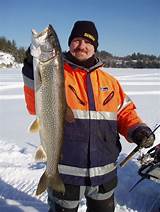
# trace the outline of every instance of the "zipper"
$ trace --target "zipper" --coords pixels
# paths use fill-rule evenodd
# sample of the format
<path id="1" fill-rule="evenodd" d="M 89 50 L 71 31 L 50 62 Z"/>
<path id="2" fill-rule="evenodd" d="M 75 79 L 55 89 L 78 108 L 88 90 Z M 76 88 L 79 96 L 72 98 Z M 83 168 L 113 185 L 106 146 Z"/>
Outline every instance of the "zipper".
<path id="1" fill-rule="evenodd" d="M 112 99 L 114 95 L 114 91 L 112 91 L 105 99 L 103 102 L 103 105 L 105 105 Z"/>
<path id="2" fill-rule="evenodd" d="M 72 92 L 73 92 L 80 104 L 84 105 L 82 106 L 86 105 L 86 103 L 80 99 L 76 92 L 76 91 L 73 86 L 69 85 L 68 86 Z"/>

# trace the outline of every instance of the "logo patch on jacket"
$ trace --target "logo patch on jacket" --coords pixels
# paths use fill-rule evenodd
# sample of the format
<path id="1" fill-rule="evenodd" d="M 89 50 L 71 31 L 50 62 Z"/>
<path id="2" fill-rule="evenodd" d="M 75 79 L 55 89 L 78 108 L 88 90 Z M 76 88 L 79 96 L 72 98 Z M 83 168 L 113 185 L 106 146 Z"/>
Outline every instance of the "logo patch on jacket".
<path id="1" fill-rule="evenodd" d="M 104 91 L 102 92 L 108 91 L 108 87 L 100 87 L 100 91 Z"/>

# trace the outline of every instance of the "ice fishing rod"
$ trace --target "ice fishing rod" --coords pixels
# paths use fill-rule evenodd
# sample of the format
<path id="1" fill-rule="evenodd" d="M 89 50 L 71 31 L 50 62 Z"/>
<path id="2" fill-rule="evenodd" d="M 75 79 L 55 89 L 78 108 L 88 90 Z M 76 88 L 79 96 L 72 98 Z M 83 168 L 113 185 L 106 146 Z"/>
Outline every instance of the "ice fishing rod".
<path id="1" fill-rule="evenodd" d="M 139 151 L 142 147 L 140 146 L 136 146 L 128 155 L 124 160 L 120 162 L 119 166 L 122 167 L 124 167 L 127 163 L 132 157 L 133 155 Z M 149 138 L 160 126 L 160 124 L 156 127 L 155 128 L 150 134 L 148 137 Z"/>

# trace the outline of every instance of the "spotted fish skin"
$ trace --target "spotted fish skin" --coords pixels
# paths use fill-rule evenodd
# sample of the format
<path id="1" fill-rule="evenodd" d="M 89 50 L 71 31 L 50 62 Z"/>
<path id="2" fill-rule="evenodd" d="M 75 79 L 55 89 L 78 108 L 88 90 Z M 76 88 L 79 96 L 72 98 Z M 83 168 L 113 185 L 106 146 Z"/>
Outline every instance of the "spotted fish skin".
<path id="1" fill-rule="evenodd" d="M 63 182 L 59 174 L 58 169 L 58 165 L 61 155 L 61 151 L 63 143 L 64 124 L 66 109 L 65 87 L 64 84 L 64 71 L 63 64 L 62 53 L 58 38 L 54 29 L 50 24 L 46 29 L 39 33 L 32 29 L 31 55 L 33 56 L 34 76 L 35 101 L 36 111 L 36 120 L 39 131 L 40 139 L 42 146 L 45 151 L 47 159 L 46 166 L 46 170 L 40 179 L 36 193 L 38 195 L 45 191 L 47 187 L 51 187 L 54 191 L 65 193 L 65 188 Z"/>

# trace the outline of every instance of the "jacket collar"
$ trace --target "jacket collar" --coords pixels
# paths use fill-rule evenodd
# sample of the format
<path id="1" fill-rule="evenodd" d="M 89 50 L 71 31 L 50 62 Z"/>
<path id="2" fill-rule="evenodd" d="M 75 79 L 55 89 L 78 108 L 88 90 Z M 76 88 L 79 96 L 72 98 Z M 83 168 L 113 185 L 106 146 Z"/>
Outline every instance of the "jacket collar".
<path id="1" fill-rule="evenodd" d="M 103 64 L 101 60 L 97 57 L 95 57 L 95 64 L 92 66 L 88 68 L 84 67 L 85 66 L 78 65 L 72 61 L 68 58 L 66 53 L 63 54 L 64 62 L 65 63 L 66 63 L 70 65 L 73 69 L 79 69 L 84 70 L 88 72 L 94 71 L 96 69 L 103 66 Z"/>

